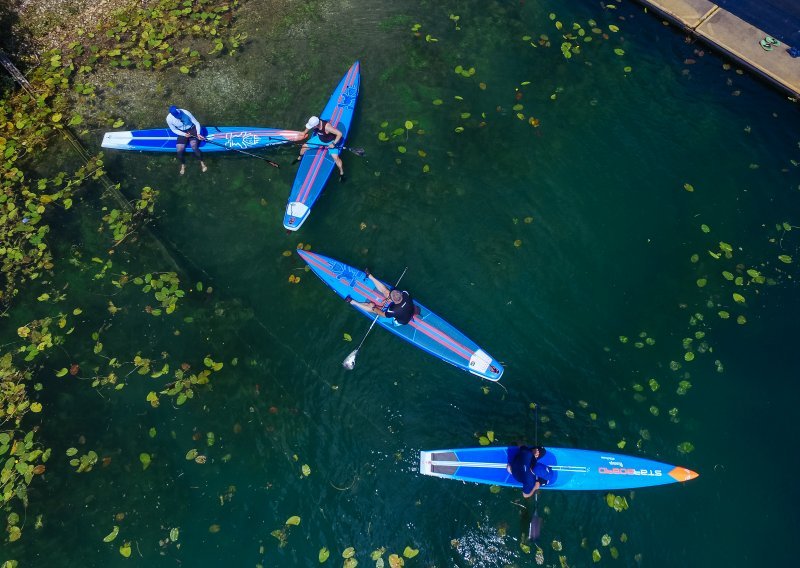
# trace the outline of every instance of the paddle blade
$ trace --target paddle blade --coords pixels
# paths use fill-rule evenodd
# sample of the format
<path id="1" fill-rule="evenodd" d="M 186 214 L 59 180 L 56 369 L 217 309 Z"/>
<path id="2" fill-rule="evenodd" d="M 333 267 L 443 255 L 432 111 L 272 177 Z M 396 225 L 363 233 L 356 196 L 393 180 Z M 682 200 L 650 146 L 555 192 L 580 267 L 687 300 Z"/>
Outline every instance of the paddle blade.
<path id="1" fill-rule="evenodd" d="M 356 155 L 362 157 L 365 155 L 365 150 L 362 148 L 352 148 L 348 147 L 349 150 Z"/>
<path id="2" fill-rule="evenodd" d="M 529 539 L 534 542 L 538 540 L 541 532 L 542 520 L 541 518 L 534 514 L 529 527 Z"/>
<path id="3" fill-rule="evenodd" d="M 341 365 L 347 370 L 353 370 L 355 366 L 358 349 L 356 349 L 349 354 L 345 359 Z"/>

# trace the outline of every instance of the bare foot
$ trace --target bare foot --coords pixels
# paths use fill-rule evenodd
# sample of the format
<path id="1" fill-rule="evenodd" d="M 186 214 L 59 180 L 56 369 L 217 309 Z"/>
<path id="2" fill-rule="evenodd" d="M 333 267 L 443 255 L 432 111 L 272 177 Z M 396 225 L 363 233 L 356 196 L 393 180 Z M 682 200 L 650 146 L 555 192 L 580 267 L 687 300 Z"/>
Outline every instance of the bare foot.
<path id="1" fill-rule="evenodd" d="M 180 170 L 180 175 L 184 175 L 185 171 L 185 164 L 182 164 Z"/>
<path id="2" fill-rule="evenodd" d="M 202 161 L 201 164 L 201 168 L 202 172 L 206 172 L 208 168 L 207 167 Z"/>

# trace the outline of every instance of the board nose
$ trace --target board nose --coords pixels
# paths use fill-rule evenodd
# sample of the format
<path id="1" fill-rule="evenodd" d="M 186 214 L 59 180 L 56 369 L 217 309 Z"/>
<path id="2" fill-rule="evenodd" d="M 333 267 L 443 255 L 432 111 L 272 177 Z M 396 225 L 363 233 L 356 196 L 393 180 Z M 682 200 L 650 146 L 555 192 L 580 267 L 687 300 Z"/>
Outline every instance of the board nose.
<path id="1" fill-rule="evenodd" d="M 675 467 L 668 473 L 672 478 L 679 482 L 683 482 L 691 480 L 698 477 L 700 475 L 693 471 L 686 468 L 680 467 Z"/>

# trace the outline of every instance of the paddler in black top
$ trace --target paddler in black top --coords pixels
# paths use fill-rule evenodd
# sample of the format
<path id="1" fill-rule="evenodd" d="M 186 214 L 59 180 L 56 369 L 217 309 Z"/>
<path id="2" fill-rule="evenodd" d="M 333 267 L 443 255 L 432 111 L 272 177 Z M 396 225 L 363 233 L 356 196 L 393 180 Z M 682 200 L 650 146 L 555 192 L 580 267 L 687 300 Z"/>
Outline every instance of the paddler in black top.
<path id="1" fill-rule="evenodd" d="M 412 298 L 408 292 L 395 289 L 389 290 L 381 281 L 376 278 L 367 269 L 366 274 L 374 284 L 376 288 L 384 297 L 384 301 L 379 305 L 369 302 L 360 302 L 353 300 L 349 295 L 345 300 L 349 303 L 353 303 L 358 305 L 368 311 L 381 316 L 389 318 L 394 318 L 396 325 L 404 325 L 408 324 L 416 313 L 416 307 L 413 302 Z M 388 299 L 389 303 L 385 310 L 382 310 L 382 306 Z"/>
<path id="2" fill-rule="evenodd" d="M 207 172 L 207 167 L 203 160 L 202 153 L 199 148 L 199 140 L 205 140 L 205 138 L 200 132 L 201 128 L 200 124 L 188 110 L 181 109 L 173 105 L 170 108 L 166 120 L 169 129 L 178 137 L 176 146 L 178 158 L 181 164 L 180 173 L 182 176 L 185 172 L 185 148 L 188 140 L 195 155 L 200 161 L 201 168 L 202 172 Z"/>
<path id="3" fill-rule="evenodd" d="M 341 131 L 332 126 L 328 121 L 319 119 L 319 117 L 313 116 L 308 119 L 303 132 L 303 137 L 310 134 L 311 138 L 302 146 L 298 158 L 294 161 L 299 161 L 307 150 L 311 147 L 316 147 L 327 146 L 328 153 L 334 161 L 339 170 L 340 181 L 344 181 L 343 165 L 339 155 L 342 148 L 337 146 L 341 141 L 343 135 Z"/>

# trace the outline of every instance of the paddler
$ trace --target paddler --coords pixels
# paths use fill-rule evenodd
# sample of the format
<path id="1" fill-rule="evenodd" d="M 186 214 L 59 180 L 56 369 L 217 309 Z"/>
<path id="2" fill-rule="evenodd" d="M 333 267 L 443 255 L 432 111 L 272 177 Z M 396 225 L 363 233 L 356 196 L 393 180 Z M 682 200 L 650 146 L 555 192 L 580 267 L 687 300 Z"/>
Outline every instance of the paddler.
<path id="1" fill-rule="evenodd" d="M 520 446 L 518 451 L 506 468 L 509 474 L 513 476 L 515 480 L 523 484 L 522 491 L 525 498 L 531 497 L 542 485 L 546 485 L 550 479 L 547 478 L 548 472 L 548 467 L 537 463 L 546 453 L 545 447 L 539 446 L 532 447 Z"/>
<path id="2" fill-rule="evenodd" d="M 379 280 L 372 275 L 367 268 L 366 273 L 377 289 L 384 297 L 384 299 L 379 306 L 371 302 L 360 302 L 353 300 L 349 295 L 345 299 L 346 302 L 355 304 L 374 314 L 389 318 L 394 318 L 395 325 L 405 325 L 409 323 L 417 311 L 412 298 L 407 291 L 395 289 L 390 290 Z M 389 303 L 385 310 L 381 308 L 388 301 Z"/>
<path id="3" fill-rule="evenodd" d="M 206 139 L 201 133 L 201 125 L 193 115 L 188 111 L 177 107 L 173 105 L 169 109 L 169 113 L 166 118 L 167 125 L 172 132 L 178 136 L 176 148 L 178 157 L 181 163 L 180 172 L 182 176 L 185 172 L 185 148 L 188 141 L 192 148 L 195 156 L 199 159 L 202 172 L 206 172 L 208 169 L 203 160 L 202 153 L 199 148 L 199 141 Z"/>
<path id="4" fill-rule="evenodd" d="M 343 165 L 339 156 L 341 149 L 338 145 L 341 141 L 343 134 L 326 120 L 322 120 L 316 116 L 311 116 L 308 120 L 303 131 L 302 138 L 310 135 L 310 139 L 302 146 L 299 155 L 296 159 L 295 162 L 300 160 L 309 147 L 327 147 L 328 154 L 331 156 L 339 170 L 340 182 L 344 180 Z"/>

